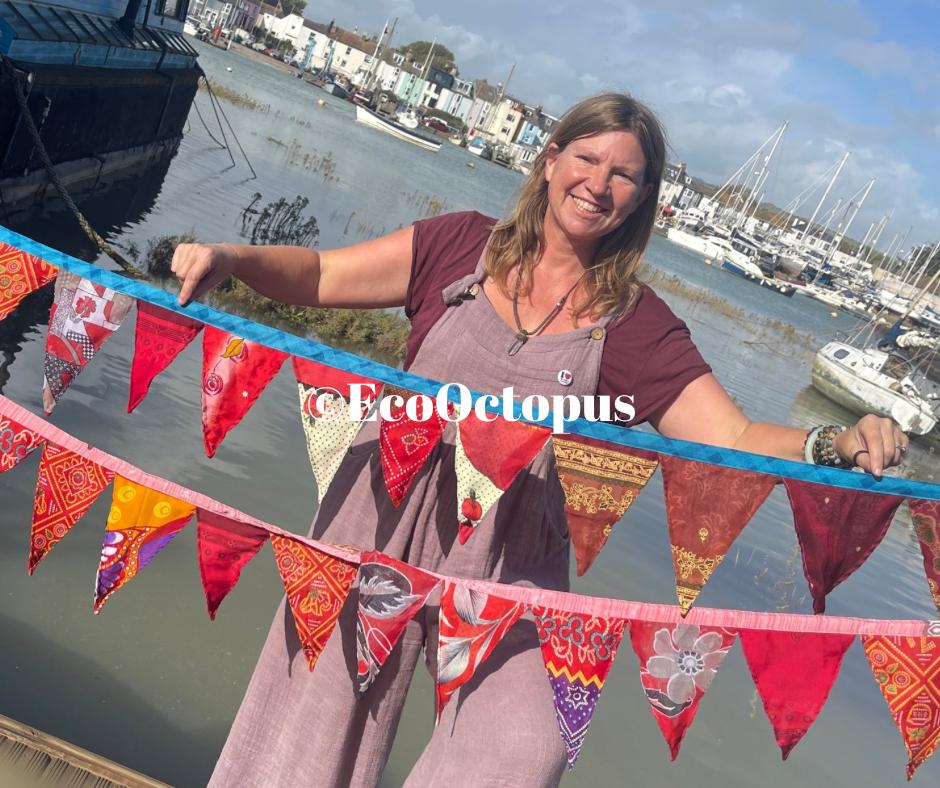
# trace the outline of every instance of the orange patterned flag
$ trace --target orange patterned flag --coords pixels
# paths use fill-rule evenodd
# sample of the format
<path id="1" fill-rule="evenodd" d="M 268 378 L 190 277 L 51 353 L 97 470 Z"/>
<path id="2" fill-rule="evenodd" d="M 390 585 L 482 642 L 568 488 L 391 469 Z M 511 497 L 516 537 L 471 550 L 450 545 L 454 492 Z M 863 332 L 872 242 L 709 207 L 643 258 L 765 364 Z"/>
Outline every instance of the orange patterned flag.
<path id="1" fill-rule="evenodd" d="M 731 545 L 773 489 L 776 479 L 772 476 L 722 467 L 663 455 L 661 459 L 669 530 L 679 604 L 684 617 L 712 573 L 725 556 Z"/>
<path id="2" fill-rule="evenodd" d="M 98 613 L 113 592 L 130 580 L 160 552 L 187 523 L 195 512 L 195 506 L 116 475 L 113 492 L 112 506 L 108 517 L 97 577 L 94 613 Z"/>
<path id="3" fill-rule="evenodd" d="M 940 743 L 940 637 L 903 637 L 863 636 L 862 641 L 874 676 L 900 731 L 909 755 L 906 778 L 911 779 L 916 769 L 934 753 Z"/>
<path id="4" fill-rule="evenodd" d="M 30 576 L 38 564 L 59 540 L 64 537 L 87 511 L 114 476 L 112 472 L 71 451 L 47 442 L 43 448 L 35 491 L 29 555 L 27 568 Z"/>
<path id="5" fill-rule="evenodd" d="M 914 530 L 920 542 L 924 562 L 925 572 L 932 598 L 940 615 L 940 501 L 916 500 L 908 500 Z"/>
<path id="6" fill-rule="evenodd" d="M 303 648 L 309 667 L 312 671 L 332 632 L 358 569 L 354 564 L 321 552 L 295 539 L 277 534 L 271 534 L 271 543 L 275 553 L 276 564 L 284 585 L 287 598 L 293 616 L 298 637 Z"/>
<path id="7" fill-rule="evenodd" d="M 31 255 L 4 242 L 0 242 L 0 321 L 8 316 L 28 294 L 55 279 L 57 269 L 36 256 Z"/>

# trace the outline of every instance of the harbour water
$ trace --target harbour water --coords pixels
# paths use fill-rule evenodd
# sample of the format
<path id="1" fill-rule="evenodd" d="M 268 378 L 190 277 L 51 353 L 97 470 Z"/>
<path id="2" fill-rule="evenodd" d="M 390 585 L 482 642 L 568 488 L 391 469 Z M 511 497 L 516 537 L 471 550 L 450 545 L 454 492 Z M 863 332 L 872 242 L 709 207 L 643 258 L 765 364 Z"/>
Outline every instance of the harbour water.
<path id="1" fill-rule="evenodd" d="M 268 547 L 248 567 L 214 623 L 206 617 L 191 526 L 133 581 L 113 596 L 99 617 L 91 615 L 91 596 L 109 498 L 107 493 L 29 579 L 24 571 L 37 455 L 0 477 L 0 675 L 0 712 L 180 787 L 205 785 L 248 680 L 282 589 Z M 239 241 L 240 211 L 260 192 L 264 201 L 304 194 L 320 227 L 320 245 L 327 248 L 368 238 L 439 211 L 474 209 L 497 216 L 509 206 L 521 177 L 448 144 L 432 154 L 354 123 L 354 107 L 271 67 L 195 43 L 212 81 L 271 106 L 267 111 L 223 104 L 259 177 L 250 181 L 247 166 L 214 145 L 194 112 L 184 142 L 167 170 L 85 203 L 90 221 L 113 242 L 145 248 L 150 237 L 193 230 L 201 240 Z M 640 689 L 636 660 L 626 642 L 612 670 L 576 770 L 565 778 L 565 785 L 744 788 L 765 783 L 783 788 L 904 784 L 905 751 L 858 644 L 849 651 L 840 677 L 816 725 L 783 765 L 739 648 L 731 652 L 673 764 Z M 116 334 L 60 402 L 51 421 L 104 451 L 290 530 L 304 533 L 317 505 L 289 366 L 285 367 L 211 461 L 203 456 L 200 428 L 200 346 L 195 342 L 154 384 L 151 394 L 132 416 L 124 413 L 134 330 L 129 324 Z M 800 296 L 783 298 L 705 265 L 698 256 L 655 237 L 647 257 L 653 277 L 672 277 L 707 294 L 690 298 L 666 284 L 660 292 L 686 321 L 717 376 L 752 418 L 806 425 L 850 421 L 853 417 L 808 387 L 812 350 L 856 321 Z M 702 606 L 811 612 L 788 504 L 778 488 L 745 530 L 700 597 Z M 578 593 L 672 603 L 674 590 L 661 487 L 657 476 L 616 529 L 590 574 L 572 585 Z M 935 618 L 905 509 L 869 561 L 829 597 L 828 613 L 878 618 Z M 6 396 L 38 413 L 48 294 L 39 294 L 13 319 L 0 323 L 0 387 Z M 383 785 L 400 786 L 433 727 L 431 680 L 419 668 Z M 69 215 L 52 213 L 15 227 L 20 232 L 81 257 L 90 250 Z M 906 473 L 927 481 L 940 473 L 930 445 L 915 443 Z M 940 759 L 921 768 L 915 780 L 922 785 L 938 783 Z M 214 118 L 202 92 L 196 101 L 210 125 Z M 499 720 L 484 734 L 497 745 Z"/>

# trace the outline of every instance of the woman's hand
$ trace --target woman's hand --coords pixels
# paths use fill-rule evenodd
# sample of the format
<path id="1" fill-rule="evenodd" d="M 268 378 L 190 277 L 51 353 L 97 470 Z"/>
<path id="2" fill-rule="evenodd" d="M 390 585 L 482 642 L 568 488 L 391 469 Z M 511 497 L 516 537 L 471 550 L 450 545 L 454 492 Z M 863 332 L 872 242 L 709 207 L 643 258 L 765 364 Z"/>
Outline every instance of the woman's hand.
<path id="1" fill-rule="evenodd" d="M 876 477 L 880 477 L 885 468 L 899 465 L 904 459 L 909 445 L 909 439 L 891 419 L 870 414 L 863 417 L 853 426 L 839 433 L 833 440 L 833 448 L 844 461 L 858 466 Z"/>
<path id="2" fill-rule="evenodd" d="M 176 249 L 172 260 L 171 269 L 180 283 L 178 302 L 182 307 L 191 301 L 200 297 L 235 272 L 239 259 L 237 247 L 231 244 L 200 244 L 180 244 Z"/>

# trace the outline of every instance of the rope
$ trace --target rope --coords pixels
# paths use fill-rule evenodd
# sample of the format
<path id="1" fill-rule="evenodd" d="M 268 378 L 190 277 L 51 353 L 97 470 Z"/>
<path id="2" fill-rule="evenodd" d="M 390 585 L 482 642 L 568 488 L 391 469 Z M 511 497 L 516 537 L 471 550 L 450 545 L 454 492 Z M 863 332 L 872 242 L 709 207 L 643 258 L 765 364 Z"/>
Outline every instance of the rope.
<path id="1" fill-rule="evenodd" d="M 203 73 L 202 77 L 207 87 L 210 98 L 210 106 L 212 106 L 224 142 L 224 146 L 230 157 L 232 167 L 237 166 L 228 143 L 224 128 L 222 124 L 213 94 L 209 85 L 208 80 Z"/>
<path id="2" fill-rule="evenodd" d="M 193 107 L 203 125 L 206 132 L 212 141 L 221 148 L 227 147 L 218 141 L 212 133 L 203 117 L 194 96 Z"/>
<path id="3" fill-rule="evenodd" d="M 217 118 L 218 120 L 218 113 L 220 113 L 228 126 L 233 138 L 248 166 L 252 174 L 252 179 L 257 179 L 257 175 L 237 137 L 237 136 L 218 99 L 215 95 L 208 78 L 203 73 L 203 78 L 205 82 L 208 92 L 218 109 Z"/>

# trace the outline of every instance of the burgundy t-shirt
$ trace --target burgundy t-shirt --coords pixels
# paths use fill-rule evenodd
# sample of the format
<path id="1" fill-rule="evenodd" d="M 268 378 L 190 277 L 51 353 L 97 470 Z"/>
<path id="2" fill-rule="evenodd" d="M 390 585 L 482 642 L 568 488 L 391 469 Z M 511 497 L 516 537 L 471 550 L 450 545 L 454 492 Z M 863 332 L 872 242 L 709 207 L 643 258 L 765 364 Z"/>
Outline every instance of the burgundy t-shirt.
<path id="1" fill-rule="evenodd" d="M 623 394 L 633 395 L 636 416 L 631 425 L 654 420 L 671 405 L 687 384 L 710 371 L 691 339 L 689 329 L 649 287 L 644 285 L 634 308 L 627 317 L 608 327 L 602 358 L 597 394 L 613 397 Z M 405 305 L 406 314 L 411 321 L 411 331 L 407 342 L 406 369 L 410 366 L 423 339 L 446 310 L 441 292 L 450 284 L 474 271 L 496 220 L 471 210 L 414 222 L 412 270 Z"/>

